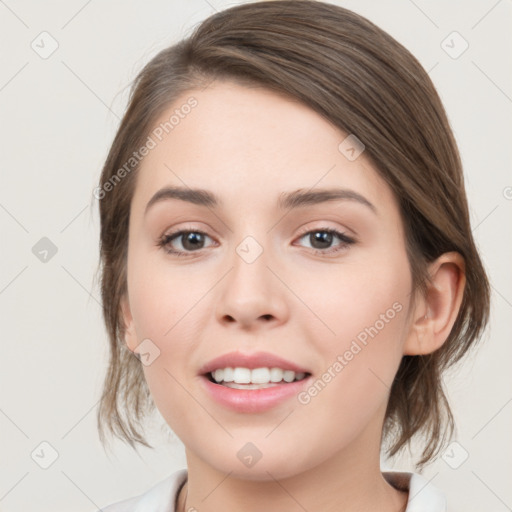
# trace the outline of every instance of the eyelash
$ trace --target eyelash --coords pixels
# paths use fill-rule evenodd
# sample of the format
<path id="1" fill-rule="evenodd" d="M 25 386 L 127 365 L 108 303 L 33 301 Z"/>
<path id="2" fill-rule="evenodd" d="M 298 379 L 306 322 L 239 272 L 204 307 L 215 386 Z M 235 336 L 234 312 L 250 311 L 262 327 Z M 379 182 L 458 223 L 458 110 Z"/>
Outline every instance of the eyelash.
<path id="1" fill-rule="evenodd" d="M 353 238 L 348 236 L 344 233 L 332 228 L 324 227 L 325 228 L 310 229 L 303 230 L 298 238 L 300 239 L 309 234 L 318 232 L 331 234 L 337 237 L 341 242 L 339 245 L 325 250 L 321 249 L 312 249 L 316 253 L 320 253 L 324 255 L 337 253 L 358 242 Z M 208 234 L 200 230 L 192 229 L 180 230 L 163 235 L 158 241 L 156 245 L 169 254 L 180 257 L 186 257 L 195 253 L 199 253 L 202 249 L 195 251 L 179 251 L 170 248 L 170 244 L 174 239 L 178 239 L 180 236 L 191 233 L 199 234 L 205 236 L 209 236 Z"/>

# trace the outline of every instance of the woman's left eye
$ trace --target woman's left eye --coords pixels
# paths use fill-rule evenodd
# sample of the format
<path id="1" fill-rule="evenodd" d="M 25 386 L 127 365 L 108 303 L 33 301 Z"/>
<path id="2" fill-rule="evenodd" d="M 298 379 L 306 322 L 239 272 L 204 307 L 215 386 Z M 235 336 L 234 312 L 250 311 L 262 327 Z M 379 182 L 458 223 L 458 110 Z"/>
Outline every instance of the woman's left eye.
<path id="1" fill-rule="evenodd" d="M 205 241 L 207 238 L 212 239 L 206 233 L 196 230 L 183 230 L 172 233 L 163 235 L 159 240 L 157 245 L 162 248 L 168 253 L 178 256 L 186 256 L 205 248 Z M 305 238 L 309 241 L 311 249 L 324 254 L 336 253 L 355 243 L 356 240 L 332 228 L 322 228 L 304 232 L 299 238 L 300 241 Z M 336 239 L 339 241 L 337 245 L 331 246 Z M 182 246 L 177 248 L 176 245 Z"/>
<path id="2" fill-rule="evenodd" d="M 317 252 L 321 252 L 327 254 L 336 253 L 346 248 L 350 245 L 355 243 L 356 240 L 332 228 L 323 228 L 319 229 L 316 229 L 305 232 L 299 239 L 306 238 L 309 242 L 311 248 Z M 336 238 L 340 241 L 335 247 L 331 245 Z"/>

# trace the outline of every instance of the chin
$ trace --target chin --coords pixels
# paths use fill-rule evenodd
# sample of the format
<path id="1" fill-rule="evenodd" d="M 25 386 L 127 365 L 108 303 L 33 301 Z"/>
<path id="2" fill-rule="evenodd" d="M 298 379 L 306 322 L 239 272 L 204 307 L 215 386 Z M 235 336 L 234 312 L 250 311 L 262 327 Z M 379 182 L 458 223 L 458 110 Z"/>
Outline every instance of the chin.
<path id="1" fill-rule="evenodd" d="M 235 466 L 231 463 L 226 463 L 226 465 L 218 466 L 215 468 L 222 473 L 230 473 L 230 478 L 258 482 L 277 480 L 281 480 L 292 477 L 302 472 L 300 468 L 294 465 L 292 466 L 285 461 L 267 461 L 265 464 L 261 459 L 252 467 L 243 468 L 241 464 Z"/>
<path id="2" fill-rule="evenodd" d="M 281 446 L 281 450 L 267 441 L 264 447 L 257 440 L 254 444 L 250 442 L 239 443 L 231 441 L 216 449 L 209 450 L 205 457 L 204 446 L 200 457 L 203 461 L 219 472 L 225 474 L 229 473 L 231 478 L 254 481 L 267 481 L 275 479 L 279 480 L 289 478 L 313 468 L 322 461 L 311 457 L 311 448 L 305 453 L 299 453 L 296 446 L 285 447 Z"/>

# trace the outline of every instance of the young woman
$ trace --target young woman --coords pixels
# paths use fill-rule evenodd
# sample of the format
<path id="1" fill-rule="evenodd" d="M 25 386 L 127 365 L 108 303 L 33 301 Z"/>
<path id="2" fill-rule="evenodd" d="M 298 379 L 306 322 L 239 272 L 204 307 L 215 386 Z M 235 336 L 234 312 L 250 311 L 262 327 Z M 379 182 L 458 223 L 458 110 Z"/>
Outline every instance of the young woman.
<path id="1" fill-rule="evenodd" d="M 106 429 L 132 444 L 146 444 L 141 422 L 154 405 L 185 446 L 187 466 L 144 494 L 107 507 L 106 511 L 335 511 L 445 511 L 444 497 L 418 473 L 380 472 L 381 448 L 393 456 L 417 436 L 423 445 L 418 468 L 436 457 L 454 425 L 441 383 L 442 371 L 461 358 L 478 339 L 488 319 L 489 285 L 472 237 L 460 159 L 442 104 L 426 72 L 404 47 L 364 18 L 339 7 L 316 1 L 280 1 L 238 5 L 206 19 L 189 38 L 159 53 L 136 78 L 130 102 L 107 159 L 96 194 L 100 203 L 103 312 L 110 338 L 111 358 L 99 415 L 102 439 Z"/>

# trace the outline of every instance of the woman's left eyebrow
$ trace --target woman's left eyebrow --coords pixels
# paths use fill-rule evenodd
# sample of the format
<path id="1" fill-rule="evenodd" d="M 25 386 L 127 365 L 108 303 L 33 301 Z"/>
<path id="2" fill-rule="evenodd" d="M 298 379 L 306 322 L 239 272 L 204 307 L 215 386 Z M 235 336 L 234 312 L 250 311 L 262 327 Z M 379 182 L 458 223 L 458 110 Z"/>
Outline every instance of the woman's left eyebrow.
<path id="1" fill-rule="evenodd" d="M 319 204 L 325 202 L 340 201 L 355 201 L 369 208 L 373 213 L 377 214 L 377 208 L 367 199 L 356 191 L 350 189 L 336 188 L 327 188 L 325 189 L 306 190 L 300 189 L 286 193 L 282 193 L 278 202 L 279 208 L 288 210 L 304 206 Z"/>
<path id="2" fill-rule="evenodd" d="M 374 213 L 377 214 L 377 209 L 369 200 L 357 192 L 349 189 L 335 188 L 310 190 L 300 189 L 290 192 L 284 192 L 280 194 L 278 202 L 279 209 L 288 210 L 306 206 L 336 201 L 354 201 L 367 207 Z M 215 208 L 222 205 L 222 201 L 214 194 L 208 190 L 196 188 L 176 187 L 165 187 L 156 192 L 148 202 L 145 209 L 145 214 L 156 203 L 166 200 L 179 200 L 210 208 Z"/>

